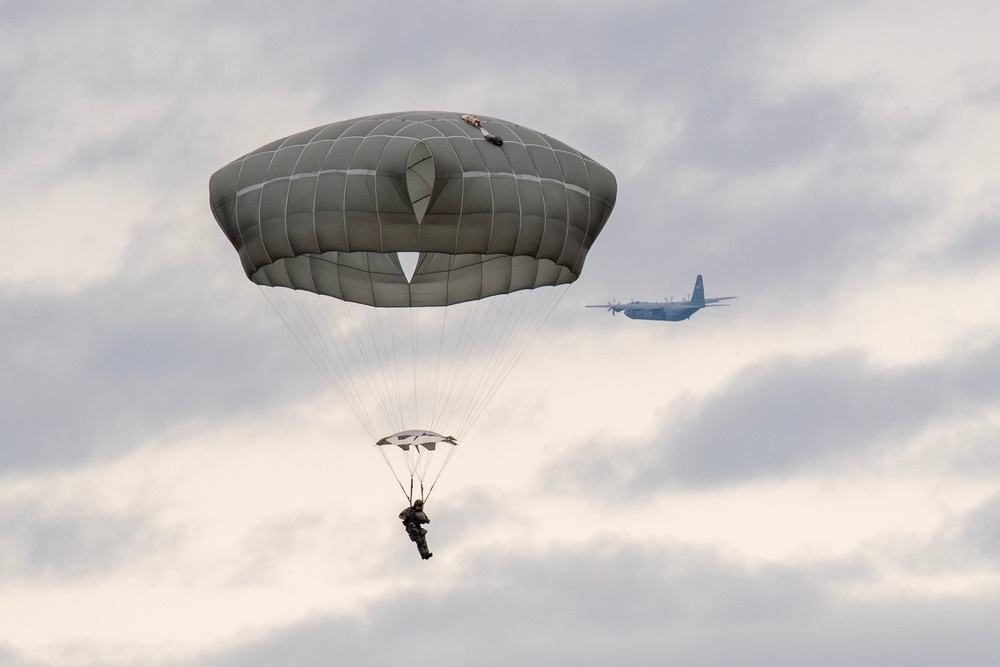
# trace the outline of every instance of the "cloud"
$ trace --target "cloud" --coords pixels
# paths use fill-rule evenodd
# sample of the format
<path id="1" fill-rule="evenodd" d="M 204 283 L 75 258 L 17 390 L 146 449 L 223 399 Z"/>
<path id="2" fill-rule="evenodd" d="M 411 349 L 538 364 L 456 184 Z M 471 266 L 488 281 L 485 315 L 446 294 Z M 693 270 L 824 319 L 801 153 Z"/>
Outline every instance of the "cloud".
<path id="1" fill-rule="evenodd" d="M 275 577 L 275 565 L 290 555 L 303 550 L 314 543 L 316 533 L 327 527 L 324 523 L 322 515 L 318 512 L 308 512 L 269 517 L 250 529 L 239 545 L 232 581 L 236 585 L 244 585 L 269 580 Z"/>
<path id="2" fill-rule="evenodd" d="M 3 472 L 19 469 L 73 465 L 98 457 L 116 455 L 176 428 L 194 428 L 205 419 L 236 419 L 242 414 L 276 409 L 287 401 L 325 390 L 319 372 L 315 372 L 263 300 L 243 303 L 236 284 L 222 288 L 215 284 L 212 272 L 181 262 L 147 273 L 141 269 L 72 295 L 6 294 L 0 300 L 6 323 L 0 334 L 0 440 L 3 444 Z M 132 257 L 130 261 L 141 267 L 144 258 Z"/>
<path id="3" fill-rule="evenodd" d="M 477 105 L 475 111 L 503 116 L 555 135 L 603 161 L 620 174 L 623 194 L 588 275 L 611 271 L 634 286 L 663 275 L 661 248 L 679 273 L 722 271 L 757 293 L 780 289 L 786 306 L 794 290 L 829 289 L 839 270 L 879 253 L 878 235 L 910 221 L 921 205 L 912 192 L 896 193 L 878 178 L 900 181 L 900 142 L 913 128 L 890 131 L 863 113 L 859 91 L 829 83 L 775 97 L 770 67 L 748 65 L 761 59 L 778 68 L 772 42 L 824 14 L 787 13 L 777 6 L 722 3 L 585 7 L 525 3 L 506 8 L 501 18 L 519 25 L 517 31 L 491 29 L 487 15 L 480 22 L 440 5 L 384 10 L 301 2 L 296 10 L 250 2 L 235 14 L 195 3 L 128 11 L 103 9 L 92 25 L 73 12 L 50 19 L 42 7 L 16 3 L 20 38 L 9 50 L 8 78 L 20 101 L 11 164 L 30 165 L 22 186 L 33 183 L 44 193 L 44 212 L 28 198 L 18 204 L 19 217 L 37 215 L 35 226 L 70 217 L 76 197 L 59 182 L 63 175 L 89 175 L 71 186 L 122 199 L 122 210 L 102 214 L 101 233 L 87 223 L 72 226 L 90 253 L 104 253 L 107 271 L 113 270 L 123 244 L 104 241 L 109 223 L 140 215 L 150 194 L 169 184 L 193 193 L 194 173 L 204 182 L 213 168 L 267 140 L 338 118 L 399 108 Z M 143 46 L 126 54 L 119 34 L 133 35 Z M 198 25 L 198 59 L 191 56 L 191 25 Z M 27 65 L 46 73 L 44 77 L 19 76 Z M 436 37 L 447 38 L 449 57 L 443 57 Z M 552 77 L 553 70 L 580 72 L 575 77 Z M 99 265 L 75 263 L 75 275 Z M 39 151 L 41 143 L 62 148 Z"/>
<path id="4" fill-rule="evenodd" d="M 961 525 L 961 538 L 966 544 L 970 545 L 993 563 L 994 567 L 1000 569 L 1000 495 L 996 495 L 987 501 L 966 516 Z"/>
<path id="5" fill-rule="evenodd" d="M 23 660 L 14 652 L 7 649 L 4 645 L 0 645 L 0 663 L 5 667 L 46 667 L 38 662 L 28 662 Z"/>
<path id="6" fill-rule="evenodd" d="M 0 513 L 0 561 L 6 580 L 50 578 L 64 579 L 106 574 L 149 549 L 153 538 L 143 517 L 129 515 L 115 516 L 78 511 L 52 515 L 27 505 L 5 504 Z"/>
<path id="7" fill-rule="evenodd" d="M 888 453 L 906 446 L 918 433 L 945 420 L 975 416 L 994 405 L 1000 390 L 991 379 L 1000 371 L 1000 343 L 979 349 L 959 350 L 944 359 L 902 368 L 880 368 L 871 364 L 860 353 L 846 352 L 811 358 L 782 357 L 750 366 L 736 375 L 724 388 L 704 398 L 679 401 L 669 408 L 657 433 L 638 447 L 618 442 L 602 447 L 588 442 L 574 458 L 577 466 L 552 467 L 549 480 L 575 479 L 585 488 L 591 485 L 625 485 L 636 493 L 674 486 L 709 486 L 788 476 L 826 468 L 878 464 Z"/>
<path id="8" fill-rule="evenodd" d="M 230 649 L 176 663 L 176 667 L 251 667 L 276 664 L 388 664 L 405 660 L 409 664 L 556 665 L 661 664 L 665 660 L 687 665 L 843 665 L 862 656 L 884 665 L 987 664 L 976 659 L 1000 645 L 987 620 L 1000 608 L 1000 602 L 987 594 L 947 598 L 890 598 L 872 602 L 838 594 L 844 574 L 807 567 L 750 567 L 733 562 L 716 552 L 679 546 L 652 547 L 635 544 L 607 546 L 592 542 L 580 550 L 558 550 L 541 554 L 518 554 L 502 551 L 475 554 L 454 585 L 434 593 L 423 590 L 394 592 L 357 617 L 316 616 L 262 637 L 249 637 Z"/>
<path id="9" fill-rule="evenodd" d="M 679 94 L 674 103 L 682 129 L 639 172 L 624 182 L 619 203 L 589 268 L 612 266 L 623 284 L 648 284 L 666 275 L 705 273 L 737 285 L 763 303 L 788 310 L 838 289 L 898 250 L 900 230 L 925 224 L 934 185 L 913 171 L 907 160 L 919 147 L 931 144 L 936 136 L 915 122 L 886 129 L 883 120 L 870 117 L 858 91 L 828 85 L 780 99 L 768 92 L 763 71 L 714 94 L 698 87 Z"/>
<path id="10" fill-rule="evenodd" d="M 682 548 L 651 549 L 635 546 L 616 548 L 592 544 L 586 552 L 555 552 L 542 555 L 519 555 L 503 550 L 493 554 L 477 554 L 454 586 L 435 594 L 423 591 L 399 592 L 370 607 L 362 620 L 331 617 L 312 619 L 237 649 L 184 664 L 207 666 L 273 664 L 275 660 L 305 665 L 328 662 L 387 664 L 403 659 L 414 665 L 455 664 L 471 661 L 481 664 L 606 664 L 616 657 L 633 665 L 654 659 L 686 628 L 709 619 L 737 624 L 759 622 L 821 605 L 824 594 L 798 574 L 778 569 L 755 574 L 705 553 L 693 553 Z"/>
<path id="11" fill-rule="evenodd" d="M 967 272 L 986 269 L 994 266 L 1000 253 L 1000 219 L 994 214 L 969 221 L 945 247 L 936 249 L 936 253 L 925 258 L 929 263 L 942 264 Z"/>

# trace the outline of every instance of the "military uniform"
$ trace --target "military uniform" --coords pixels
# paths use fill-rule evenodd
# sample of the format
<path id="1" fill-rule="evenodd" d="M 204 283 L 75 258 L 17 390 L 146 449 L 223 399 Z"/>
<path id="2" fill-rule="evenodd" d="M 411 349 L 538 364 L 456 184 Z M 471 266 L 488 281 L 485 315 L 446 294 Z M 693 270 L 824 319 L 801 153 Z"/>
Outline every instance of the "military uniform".
<path id="1" fill-rule="evenodd" d="M 421 524 L 425 524 L 430 522 L 429 517 L 423 512 L 422 505 L 418 500 L 414 505 L 403 510 L 399 516 L 411 541 L 415 542 L 422 559 L 429 559 L 433 554 L 429 551 L 426 540 L 427 530 L 423 528 Z"/>

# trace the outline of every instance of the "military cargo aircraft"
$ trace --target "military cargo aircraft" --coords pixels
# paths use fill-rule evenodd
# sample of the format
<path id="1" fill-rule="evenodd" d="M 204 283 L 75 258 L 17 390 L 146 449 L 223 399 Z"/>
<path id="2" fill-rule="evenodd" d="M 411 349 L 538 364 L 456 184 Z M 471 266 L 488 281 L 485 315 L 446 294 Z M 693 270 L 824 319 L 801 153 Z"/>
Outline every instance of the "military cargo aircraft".
<path id="1" fill-rule="evenodd" d="M 689 318 L 700 309 L 707 307 L 728 306 L 717 302 L 737 298 L 733 296 L 705 298 L 702 275 L 698 275 L 690 299 L 685 301 L 643 302 L 634 300 L 627 303 L 620 303 L 612 302 L 602 305 L 588 305 L 589 308 L 605 308 L 614 315 L 618 312 L 622 312 L 630 319 L 665 321 L 681 321 Z"/>

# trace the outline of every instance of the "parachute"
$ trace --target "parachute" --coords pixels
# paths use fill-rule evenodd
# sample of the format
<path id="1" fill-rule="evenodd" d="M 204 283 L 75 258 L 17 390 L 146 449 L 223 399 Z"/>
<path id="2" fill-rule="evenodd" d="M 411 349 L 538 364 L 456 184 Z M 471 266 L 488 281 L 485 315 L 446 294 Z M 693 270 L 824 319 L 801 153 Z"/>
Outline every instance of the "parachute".
<path id="1" fill-rule="evenodd" d="M 247 278 L 257 284 L 385 458 L 407 498 L 428 497 L 441 472 L 566 289 L 580 275 L 586 255 L 608 219 L 616 199 L 616 180 L 610 171 L 582 153 L 546 135 L 501 119 L 448 112 L 413 111 L 366 116 L 318 127 L 270 143 L 222 167 L 210 178 L 210 200 L 215 219 L 237 251 Z"/>

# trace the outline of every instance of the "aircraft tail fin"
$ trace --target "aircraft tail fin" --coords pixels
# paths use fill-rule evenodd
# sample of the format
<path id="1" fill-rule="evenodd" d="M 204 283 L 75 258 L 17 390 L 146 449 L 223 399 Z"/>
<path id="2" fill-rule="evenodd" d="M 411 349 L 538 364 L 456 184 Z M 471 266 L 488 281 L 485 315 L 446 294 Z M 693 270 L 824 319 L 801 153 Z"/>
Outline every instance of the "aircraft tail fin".
<path id="1" fill-rule="evenodd" d="M 691 297 L 691 305 L 697 307 L 705 307 L 705 298 L 702 275 L 698 274 L 696 280 L 695 285 Z"/>

